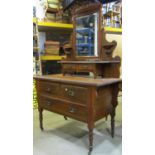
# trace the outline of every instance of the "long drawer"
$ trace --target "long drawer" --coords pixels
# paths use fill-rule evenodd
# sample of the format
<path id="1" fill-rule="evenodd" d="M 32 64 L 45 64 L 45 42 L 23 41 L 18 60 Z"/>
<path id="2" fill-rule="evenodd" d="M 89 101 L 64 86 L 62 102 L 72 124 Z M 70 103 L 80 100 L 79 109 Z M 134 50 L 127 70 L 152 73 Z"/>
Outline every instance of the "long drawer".
<path id="1" fill-rule="evenodd" d="M 49 97 L 41 95 L 39 97 L 39 106 L 50 111 L 58 113 L 78 120 L 84 121 L 88 120 L 86 118 L 87 114 L 86 107 L 71 103 L 67 102 L 66 102 L 59 100 Z"/>

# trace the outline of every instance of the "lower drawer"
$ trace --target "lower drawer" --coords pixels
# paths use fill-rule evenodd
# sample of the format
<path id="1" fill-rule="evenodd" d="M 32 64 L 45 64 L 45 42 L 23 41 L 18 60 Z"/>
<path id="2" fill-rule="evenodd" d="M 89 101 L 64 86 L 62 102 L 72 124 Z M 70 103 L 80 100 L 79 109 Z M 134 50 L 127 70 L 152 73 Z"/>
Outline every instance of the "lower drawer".
<path id="1" fill-rule="evenodd" d="M 86 107 L 74 104 L 67 102 L 65 102 L 51 98 L 43 96 L 39 96 L 39 106 L 43 108 L 44 109 L 54 112 L 70 117 L 78 120 L 83 121 L 85 122 L 87 119 L 87 114 Z"/>

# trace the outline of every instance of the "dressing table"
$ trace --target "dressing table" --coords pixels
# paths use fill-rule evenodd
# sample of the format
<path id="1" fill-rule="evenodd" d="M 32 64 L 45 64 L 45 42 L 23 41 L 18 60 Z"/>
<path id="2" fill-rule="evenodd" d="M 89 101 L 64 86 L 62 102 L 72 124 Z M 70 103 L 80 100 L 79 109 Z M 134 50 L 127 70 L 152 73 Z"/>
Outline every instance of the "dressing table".
<path id="1" fill-rule="evenodd" d="M 76 120 L 81 121 L 87 124 L 89 133 L 89 151 L 92 151 L 93 147 L 93 130 L 95 126 L 95 122 L 109 115 L 111 116 L 111 136 L 114 137 L 115 111 L 117 104 L 117 98 L 119 90 L 119 85 L 121 82 L 119 70 L 120 64 L 120 58 L 118 57 L 113 58 L 112 53 L 115 48 L 117 44 L 115 41 L 111 42 L 106 41 L 104 30 L 102 26 L 102 16 L 101 11 L 102 5 L 98 2 L 88 2 L 86 3 L 81 1 L 81 5 L 73 9 L 73 19 L 74 27 L 70 42 L 64 45 L 64 49 L 66 54 L 66 59 L 60 61 L 62 68 L 62 74 L 53 75 L 49 75 L 35 76 L 34 78 L 36 81 L 37 95 L 39 115 L 40 125 L 41 130 L 43 130 L 43 110 L 47 110 L 64 116 L 72 118 Z M 93 73 L 93 77 L 89 77 L 91 72 Z M 87 73 L 84 77 L 83 73 Z"/>

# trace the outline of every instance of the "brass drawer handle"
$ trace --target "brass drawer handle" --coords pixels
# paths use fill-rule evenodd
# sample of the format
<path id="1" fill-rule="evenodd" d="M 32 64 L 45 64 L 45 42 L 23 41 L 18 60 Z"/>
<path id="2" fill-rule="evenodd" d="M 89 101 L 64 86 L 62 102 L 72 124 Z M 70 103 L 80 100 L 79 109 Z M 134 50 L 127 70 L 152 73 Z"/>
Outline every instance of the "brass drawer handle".
<path id="1" fill-rule="evenodd" d="M 70 90 L 67 89 L 69 88 L 65 88 L 65 92 L 68 92 L 68 95 L 72 97 L 75 96 L 75 95 L 74 91 Z"/>
<path id="2" fill-rule="evenodd" d="M 73 97 L 75 95 L 74 91 L 71 91 L 71 89 L 68 93 L 69 96 Z"/>
<path id="3" fill-rule="evenodd" d="M 71 107 L 70 106 L 69 112 L 71 113 L 75 113 L 77 110 L 75 108 Z"/>
<path id="4" fill-rule="evenodd" d="M 46 103 L 49 107 L 52 103 L 51 101 L 46 101 Z"/>

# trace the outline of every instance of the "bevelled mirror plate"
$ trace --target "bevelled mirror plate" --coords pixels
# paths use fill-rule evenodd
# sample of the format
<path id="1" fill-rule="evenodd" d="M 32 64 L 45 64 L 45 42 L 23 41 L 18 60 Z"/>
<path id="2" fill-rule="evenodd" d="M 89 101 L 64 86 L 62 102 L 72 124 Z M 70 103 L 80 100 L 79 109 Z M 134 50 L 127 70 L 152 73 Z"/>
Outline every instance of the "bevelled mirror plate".
<path id="1" fill-rule="evenodd" d="M 98 56 L 98 13 L 94 13 L 89 15 L 78 17 L 76 19 L 76 55 L 79 56 L 86 56 L 91 57 Z"/>

